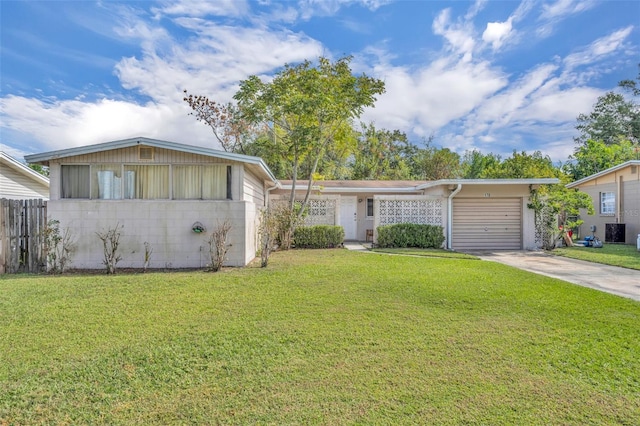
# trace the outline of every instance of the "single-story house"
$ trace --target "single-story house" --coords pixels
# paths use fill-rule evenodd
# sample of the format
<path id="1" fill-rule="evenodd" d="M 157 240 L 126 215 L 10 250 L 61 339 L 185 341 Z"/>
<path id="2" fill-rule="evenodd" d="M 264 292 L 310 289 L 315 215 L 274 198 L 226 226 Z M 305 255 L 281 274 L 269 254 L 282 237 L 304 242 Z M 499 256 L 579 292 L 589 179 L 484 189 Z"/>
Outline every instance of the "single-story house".
<path id="1" fill-rule="evenodd" d="M 262 159 L 238 154 L 147 138 L 133 138 L 25 156 L 28 162 L 49 166 L 51 184 L 48 217 L 60 221 L 60 229 L 69 228 L 77 245 L 70 267 L 84 269 L 99 269 L 103 267 L 103 244 L 95 232 L 105 232 L 118 226 L 122 226 L 119 252 L 122 257 L 118 267 L 144 267 L 145 243 L 152 249 L 149 268 L 200 268 L 210 263 L 208 240 L 210 230 L 228 220 L 232 226 L 229 234 L 230 244 L 226 266 L 244 266 L 254 258 L 258 247 L 257 225 L 260 211 L 266 204 L 269 189 L 277 185 L 277 181 Z"/>
<path id="2" fill-rule="evenodd" d="M 49 166 L 51 186 L 47 218 L 60 221 L 60 228 L 70 228 L 77 245 L 71 267 L 85 269 L 101 269 L 104 255 L 102 243 L 97 234 L 121 226 L 119 267 L 141 268 L 144 264 L 145 242 L 152 250 L 149 268 L 199 268 L 209 264 L 208 232 L 225 220 L 231 223 L 230 246 L 226 266 L 243 266 L 253 260 L 259 247 L 258 229 L 261 208 L 286 199 L 291 192 L 291 182 L 277 180 L 261 158 L 147 138 L 133 138 L 25 156 L 28 162 Z M 333 224 L 343 226 L 347 240 L 375 240 L 378 225 L 406 222 L 435 224 L 444 227 L 447 248 L 458 250 L 489 249 L 529 249 L 537 246 L 533 212 L 527 208 L 530 190 L 540 185 L 558 183 L 555 179 L 459 180 L 433 181 L 323 181 L 315 184 L 306 220 L 308 224 Z M 306 182 L 297 182 L 296 195 L 302 197 Z"/>
<path id="3" fill-rule="evenodd" d="M 49 199 L 49 179 L 10 156 L 4 152 L 0 151 L 0 198 L 13 199 Z"/>
<path id="4" fill-rule="evenodd" d="M 510 250 L 533 249 L 540 246 L 539 236 L 536 236 L 534 212 L 527 207 L 531 190 L 541 185 L 558 183 L 557 179 L 540 178 L 536 179 L 450 179 L 434 181 L 323 181 L 315 183 L 306 220 L 308 224 L 335 224 L 344 226 L 346 240 L 377 241 L 377 226 L 404 222 L 430 224 L 442 226 L 446 237 L 446 248 L 456 250 Z M 292 185 L 292 181 L 282 181 L 280 186 L 271 193 L 272 200 L 288 200 Z M 297 198 L 302 200 L 309 181 L 297 181 L 296 186 Z"/>
<path id="5" fill-rule="evenodd" d="M 579 233 L 581 237 L 594 233 L 606 242 L 615 242 L 631 244 L 636 244 L 637 237 L 640 233 L 640 160 L 631 160 L 566 185 L 570 188 L 575 188 L 590 195 L 593 201 L 595 215 L 587 215 L 586 212 L 581 212 L 581 218 L 585 222 L 580 226 Z M 590 230 L 595 226 L 595 231 Z"/>

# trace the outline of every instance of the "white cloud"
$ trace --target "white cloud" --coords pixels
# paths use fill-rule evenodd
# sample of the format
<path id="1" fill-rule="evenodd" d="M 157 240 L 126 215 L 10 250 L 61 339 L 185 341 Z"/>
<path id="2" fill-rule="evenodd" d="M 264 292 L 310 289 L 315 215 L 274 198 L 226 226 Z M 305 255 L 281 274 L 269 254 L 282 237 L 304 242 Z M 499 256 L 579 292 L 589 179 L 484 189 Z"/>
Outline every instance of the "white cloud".
<path id="1" fill-rule="evenodd" d="M 162 6 L 158 8 L 151 8 L 153 12 L 169 15 L 192 16 L 202 17 L 203 16 L 230 16 L 235 17 L 247 14 L 249 10 L 249 6 L 245 0 L 217 0 L 213 1 L 197 0 L 173 0 L 163 2 Z"/>
<path id="2" fill-rule="evenodd" d="M 547 64 L 535 68 L 516 81 L 511 84 L 501 92 L 483 102 L 473 115 L 473 121 L 469 121 L 467 126 L 469 130 L 474 128 L 473 122 L 494 125 L 505 126 L 510 125 L 514 114 L 527 103 L 530 96 L 541 87 L 557 68 L 557 66 Z"/>
<path id="3" fill-rule="evenodd" d="M 144 104 L 123 100 L 104 99 L 94 102 L 51 99 L 47 102 L 16 96 L 0 97 L 3 127 L 16 132 L 16 140 L 27 134 L 40 142 L 45 149 L 56 149 L 141 135 L 193 144 L 212 145 L 213 139 L 210 130 L 188 115 L 188 106 L 182 101 L 184 88 L 194 93 L 207 95 L 218 101 L 230 101 L 239 81 L 251 75 L 269 73 L 286 63 L 293 63 L 320 55 L 323 51 L 320 43 L 303 35 L 284 30 L 275 31 L 260 27 L 245 28 L 220 25 L 198 18 L 176 18 L 173 22 L 192 35 L 178 43 L 160 23 L 146 21 L 132 13 L 125 16 L 125 24 L 118 29 L 121 36 L 137 40 L 141 47 L 140 57 L 122 58 L 113 69 L 123 88 L 143 95 L 151 100 Z"/>
<path id="4" fill-rule="evenodd" d="M 499 49 L 503 43 L 505 39 L 509 37 L 512 30 L 512 20 L 508 19 L 507 21 L 503 22 L 488 22 L 485 30 L 482 35 L 482 39 L 487 43 L 491 44 L 494 50 Z"/>
<path id="5" fill-rule="evenodd" d="M 88 103 L 72 100 L 47 103 L 35 99 L 16 96 L 8 96 L 0 100 L 0 106 L 3 111 L 12 111 L 9 115 L 3 117 L 4 126 L 17 133 L 28 134 L 39 141 L 45 150 L 54 150 L 131 137 L 140 136 L 172 140 L 194 145 L 214 146 L 214 140 L 209 129 L 202 125 L 197 125 L 193 117 L 188 116 L 188 107 L 180 105 L 169 106 L 152 103 L 141 105 L 128 102 L 105 99 L 92 103 Z"/>
<path id="6" fill-rule="evenodd" d="M 300 11 L 300 17 L 305 20 L 309 19 L 313 16 L 330 16 L 336 14 L 342 7 L 355 4 L 358 4 L 368 9 L 373 11 L 391 2 L 391 0 L 298 0 L 298 8 Z"/>
<path id="7" fill-rule="evenodd" d="M 519 22 L 524 19 L 531 10 L 534 4 L 532 0 L 523 0 L 512 14 L 508 18 L 506 21 L 500 22 L 488 22 L 482 36 L 484 42 L 491 45 L 494 51 L 498 50 L 506 44 L 515 41 L 517 34 L 516 30 L 514 28 L 514 24 Z"/>
<path id="8" fill-rule="evenodd" d="M 563 17 L 590 9 L 596 2 L 592 0 L 559 0 L 554 3 L 550 3 L 544 4 L 542 9 L 541 18 L 549 20 Z"/>
<path id="9" fill-rule="evenodd" d="M 631 26 L 616 31 L 606 36 L 600 38 L 591 43 L 589 46 L 567 56 L 564 60 L 565 66 L 570 69 L 583 65 L 593 65 L 594 62 L 604 59 L 613 53 L 625 47 L 625 41 L 633 31 L 633 27 Z"/>
<path id="10" fill-rule="evenodd" d="M 561 21 L 574 14 L 577 14 L 589 10 L 596 4 L 596 0 L 559 0 L 553 3 L 547 3 L 543 5 L 539 19 L 540 23 L 536 30 L 536 35 L 539 37 L 548 37 L 553 33 Z"/>
<path id="11" fill-rule="evenodd" d="M 128 89 L 135 89 L 157 101 L 168 103 L 177 100 L 181 101 L 181 97 L 175 98 L 185 88 L 214 96 L 219 100 L 229 101 L 237 82 L 251 75 L 269 72 L 285 63 L 297 62 L 310 57 L 317 57 L 321 52 L 321 44 L 303 35 L 284 30 L 278 32 L 270 31 L 264 28 L 246 28 L 221 25 L 197 18 L 178 18 L 173 22 L 192 33 L 193 37 L 181 43 L 172 40 L 169 48 L 163 50 L 161 45 L 157 48 L 155 32 L 149 32 L 149 39 L 142 43 L 147 45 L 141 58 L 125 58 L 116 65 L 116 72 L 123 86 Z"/>
<path id="12" fill-rule="evenodd" d="M 387 92 L 381 96 L 374 109 L 367 111 L 365 119 L 374 121 L 382 127 L 409 130 L 423 136 L 431 134 L 452 121 L 462 117 L 474 109 L 487 98 L 507 84 L 506 77 L 499 71 L 490 67 L 487 62 L 473 63 L 465 61 L 451 62 L 445 59 L 432 62 L 427 68 L 412 71 L 402 67 L 393 67 L 389 65 L 381 65 L 371 69 L 371 74 L 385 81 Z"/>
<path id="13" fill-rule="evenodd" d="M 434 20 L 432 26 L 434 34 L 443 36 L 448 43 L 447 49 L 462 57 L 464 61 L 471 61 L 476 44 L 474 34 L 474 29 L 471 23 L 466 21 L 451 22 L 451 9 L 443 9 Z"/>
<path id="14" fill-rule="evenodd" d="M 470 7 L 465 16 L 464 19 L 468 21 L 472 19 L 484 8 L 487 3 L 487 0 L 476 0 L 472 6 Z"/>
<path id="15" fill-rule="evenodd" d="M 564 90 L 560 90 L 549 93 L 543 93 L 537 96 L 533 96 L 531 103 L 519 113 L 519 118 L 523 120 L 534 120 L 544 122 L 553 122 L 557 123 L 566 122 L 575 122 L 576 117 L 583 112 L 591 110 L 593 104 L 596 100 L 598 96 L 602 95 L 603 91 L 588 87 L 575 87 Z"/>

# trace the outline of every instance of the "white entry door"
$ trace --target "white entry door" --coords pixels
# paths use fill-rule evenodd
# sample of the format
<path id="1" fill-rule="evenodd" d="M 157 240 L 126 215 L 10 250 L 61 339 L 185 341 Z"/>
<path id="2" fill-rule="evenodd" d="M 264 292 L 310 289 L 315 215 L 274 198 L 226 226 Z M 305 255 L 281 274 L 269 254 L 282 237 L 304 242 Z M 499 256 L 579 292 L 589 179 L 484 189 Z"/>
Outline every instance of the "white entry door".
<path id="1" fill-rule="evenodd" d="M 357 222 L 357 196 L 340 196 L 340 224 L 344 229 L 346 240 L 356 240 Z"/>

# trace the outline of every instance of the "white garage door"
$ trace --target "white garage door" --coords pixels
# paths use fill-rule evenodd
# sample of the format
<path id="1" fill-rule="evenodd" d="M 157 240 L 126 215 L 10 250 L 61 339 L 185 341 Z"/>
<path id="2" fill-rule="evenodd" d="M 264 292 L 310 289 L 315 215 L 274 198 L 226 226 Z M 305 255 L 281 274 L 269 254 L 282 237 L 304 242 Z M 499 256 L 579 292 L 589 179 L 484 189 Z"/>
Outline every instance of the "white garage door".
<path id="1" fill-rule="evenodd" d="M 522 248 L 522 200 L 518 198 L 454 198 L 453 207 L 452 248 L 456 250 L 518 250 Z"/>

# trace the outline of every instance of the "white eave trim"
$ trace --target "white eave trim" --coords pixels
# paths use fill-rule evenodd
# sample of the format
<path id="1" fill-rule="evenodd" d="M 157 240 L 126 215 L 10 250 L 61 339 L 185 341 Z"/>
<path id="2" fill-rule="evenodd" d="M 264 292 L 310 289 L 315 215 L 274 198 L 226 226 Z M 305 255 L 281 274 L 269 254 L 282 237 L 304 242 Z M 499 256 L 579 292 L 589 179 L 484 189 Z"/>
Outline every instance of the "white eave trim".
<path id="1" fill-rule="evenodd" d="M 591 180 L 596 179 L 603 176 L 621 169 L 631 165 L 640 166 L 640 160 L 631 160 L 626 162 L 597 173 L 586 177 L 574 182 L 570 183 L 565 186 L 568 188 L 573 188 Z"/>
<path id="2" fill-rule="evenodd" d="M 374 187 L 324 187 L 321 185 L 313 185 L 311 190 L 316 191 L 332 193 L 374 193 L 378 194 L 383 193 L 420 193 L 423 192 L 414 186 L 412 187 L 400 187 L 392 188 L 386 187 L 382 188 Z M 296 185 L 296 191 L 306 191 L 308 185 Z M 292 189 L 292 185 L 289 184 L 285 185 L 281 185 L 281 189 L 290 191 Z"/>
<path id="3" fill-rule="evenodd" d="M 0 152 L 0 161 L 18 172 L 44 185 L 49 188 L 50 183 L 48 178 L 33 170 L 26 165 L 22 163 L 10 156 L 3 152 Z"/>
<path id="4" fill-rule="evenodd" d="M 312 187 L 312 190 L 330 193 L 374 193 L 378 194 L 387 193 L 422 193 L 424 189 L 440 186 L 457 185 L 461 184 L 466 185 L 532 185 L 557 184 L 561 181 L 556 178 L 531 178 L 529 179 L 446 179 L 429 182 L 413 186 L 383 187 L 323 187 L 321 181 Z M 306 191 L 307 185 L 300 186 L 296 184 L 296 191 Z M 285 185 L 281 185 L 281 189 L 290 191 L 292 187 L 291 183 Z"/>
<path id="5" fill-rule="evenodd" d="M 467 185 L 531 185 L 554 184 L 560 183 L 560 180 L 556 178 L 529 178 L 527 179 L 446 179 L 429 182 L 416 186 L 417 189 L 424 189 L 442 185 L 456 185 L 460 184 Z"/>

